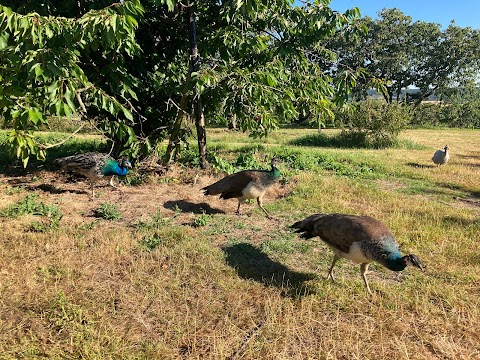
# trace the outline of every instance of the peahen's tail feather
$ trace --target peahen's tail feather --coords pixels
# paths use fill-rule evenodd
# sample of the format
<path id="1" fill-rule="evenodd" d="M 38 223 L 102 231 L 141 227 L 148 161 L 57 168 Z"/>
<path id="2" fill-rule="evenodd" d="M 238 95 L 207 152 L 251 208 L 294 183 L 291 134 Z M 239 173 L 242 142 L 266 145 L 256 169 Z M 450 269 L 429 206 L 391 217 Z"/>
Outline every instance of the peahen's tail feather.
<path id="1" fill-rule="evenodd" d="M 315 214 L 308 217 L 303 220 L 296 222 L 289 227 L 295 229 L 295 232 L 300 233 L 302 238 L 307 238 L 305 239 L 311 238 L 317 236 L 312 234 L 315 230 L 315 224 L 316 220 L 326 215 L 324 214 L 318 213 L 320 214 Z"/>

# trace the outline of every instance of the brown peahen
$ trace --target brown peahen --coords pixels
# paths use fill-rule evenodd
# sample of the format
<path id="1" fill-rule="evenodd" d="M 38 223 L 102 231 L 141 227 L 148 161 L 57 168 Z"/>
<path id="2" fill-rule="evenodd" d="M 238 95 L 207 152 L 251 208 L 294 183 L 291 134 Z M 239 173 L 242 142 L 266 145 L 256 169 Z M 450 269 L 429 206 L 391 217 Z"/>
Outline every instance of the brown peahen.
<path id="1" fill-rule="evenodd" d="M 263 211 L 269 219 L 273 219 L 263 206 L 263 197 L 268 189 L 279 181 L 280 175 L 280 170 L 276 167 L 277 159 L 273 158 L 271 161 L 271 170 L 246 170 L 229 175 L 218 181 L 202 189 L 206 195 L 216 195 L 221 194 L 220 198 L 225 199 L 236 198 L 238 201 L 238 205 L 236 213 L 240 215 L 240 207 L 242 202 L 247 199 L 256 199 L 258 205 Z"/>
<path id="2" fill-rule="evenodd" d="M 334 281 L 333 270 L 334 266 L 339 259 L 345 258 L 361 264 L 361 275 L 368 292 L 372 295 L 366 276 L 369 263 L 375 261 L 393 271 L 402 271 L 407 265 L 411 265 L 424 271 L 425 267 L 417 256 L 413 254 L 403 256 L 400 252 L 398 244 L 390 229 L 379 221 L 369 216 L 361 216 L 341 214 L 318 214 L 312 215 L 301 221 L 294 223 L 291 227 L 302 233 L 302 238 L 311 238 L 317 236 L 327 244 L 334 252 L 334 257 L 327 276 Z"/>

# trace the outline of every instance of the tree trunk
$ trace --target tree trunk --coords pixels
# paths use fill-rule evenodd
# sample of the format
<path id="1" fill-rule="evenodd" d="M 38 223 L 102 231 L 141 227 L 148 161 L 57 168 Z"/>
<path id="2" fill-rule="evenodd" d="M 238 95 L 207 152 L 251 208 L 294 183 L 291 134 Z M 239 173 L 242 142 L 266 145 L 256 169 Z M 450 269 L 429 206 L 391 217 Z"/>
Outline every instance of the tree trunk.
<path id="1" fill-rule="evenodd" d="M 207 161 L 206 157 L 207 147 L 206 137 L 205 120 L 203 114 L 203 110 L 200 95 L 195 88 L 193 99 L 194 103 L 195 121 L 197 134 L 200 162 L 201 169 L 205 169 L 207 166 Z M 189 33 L 190 53 L 190 66 L 191 72 L 198 73 L 200 60 L 198 53 L 196 34 L 195 11 L 195 6 L 193 2 L 187 6 L 187 12 Z"/>
<path id="2" fill-rule="evenodd" d="M 229 119 L 228 122 L 228 129 L 231 130 L 237 130 L 237 119 L 236 114 L 232 114 Z"/>
<path id="3" fill-rule="evenodd" d="M 422 102 L 424 100 L 434 93 L 433 92 L 438 88 L 438 85 L 430 89 L 425 92 L 422 92 L 419 97 L 416 101 L 413 108 L 416 109 Z"/>
<path id="4" fill-rule="evenodd" d="M 170 135 L 169 142 L 164 158 L 163 163 L 167 164 L 172 161 L 172 159 L 174 156 L 174 150 L 176 150 L 175 157 L 178 153 L 180 141 L 180 133 L 183 121 L 186 115 L 186 107 L 188 103 L 188 93 L 184 92 L 180 101 L 177 115 L 172 131 Z M 185 87 L 188 88 L 189 78 L 188 76 Z"/>
<path id="5" fill-rule="evenodd" d="M 382 92 L 382 94 L 386 102 L 389 104 L 392 102 L 393 95 L 393 91 L 392 88 L 387 86 L 386 88 L 387 92 L 386 93 Z"/>

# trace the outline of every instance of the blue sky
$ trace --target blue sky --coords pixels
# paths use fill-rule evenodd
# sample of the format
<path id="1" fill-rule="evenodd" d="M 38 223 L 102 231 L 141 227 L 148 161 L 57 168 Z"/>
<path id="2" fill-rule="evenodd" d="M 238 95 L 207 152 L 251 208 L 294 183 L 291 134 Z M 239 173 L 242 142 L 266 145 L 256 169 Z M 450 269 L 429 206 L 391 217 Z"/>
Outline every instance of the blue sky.
<path id="1" fill-rule="evenodd" d="M 397 8 L 402 11 L 405 15 L 411 16 L 414 21 L 418 20 L 422 21 L 439 23 L 443 27 L 447 27 L 451 20 L 455 20 L 456 25 L 462 27 L 471 27 L 476 29 L 480 29 L 480 0 L 332 0 L 330 7 L 335 10 L 342 12 L 353 7 L 359 7 L 361 11 L 361 16 L 377 17 L 377 12 L 384 8 Z"/>

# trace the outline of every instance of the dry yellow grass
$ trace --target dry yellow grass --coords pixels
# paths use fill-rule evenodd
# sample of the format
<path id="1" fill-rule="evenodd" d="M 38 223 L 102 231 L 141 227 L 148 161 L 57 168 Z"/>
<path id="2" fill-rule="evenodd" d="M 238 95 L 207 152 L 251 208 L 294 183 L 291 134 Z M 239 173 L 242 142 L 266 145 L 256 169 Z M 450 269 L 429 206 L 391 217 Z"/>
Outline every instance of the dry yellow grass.
<path id="1" fill-rule="evenodd" d="M 29 230 L 36 216 L 28 215 L 14 219 L 0 218 L 0 359 L 74 358 L 105 359 L 480 359 L 480 256 L 478 245 L 480 207 L 477 200 L 480 192 L 478 146 L 479 131 L 411 130 L 401 136 L 429 147 L 424 150 L 347 150 L 329 149 L 305 150 L 362 160 L 374 166 L 381 164 L 385 176 L 374 178 L 334 176 L 334 172 L 300 172 L 291 178 L 289 184 L 270 193 L 265 202 L 277 221 L 270 221 L 253 205 L 245 205 L 245 216 L 233 215 L 236 203 L 202 195 L 198 189 L 214 180 L 214 176 L 180 168 L 168 176 L 181 182 L 154 183 L 124 188 L 124 199 L 107 187 L 99 189 L 100 197 L 89 203 L 87 183 L 66 183 L 63 175 L 40 171 L 20 178 L 0 175 L 0 210 L 32 193 L 37 193 L 42 202 L 58 206 L 64 214 L 59 227 L 43 233 Z M 408 269 L 401 275 L 373 265 L 369 283 L 375 295 L 368 297 L 362 284 L 358 267 L 346 261 L 338 263 L 337 284 L 324 279 L 332 254 L 319 240 L 298 240 L 286 226 L 306 215 L 320 211 L 366 214 L 379 218 L 391 228 L 406 250 L 418 254 L 428 267 L 425 274 Z M 118 222 L 93 218 L 93 210 L 104 202 L 116 204 L 123 217 Z M 430 159 L 435 149 L 443 147 L 447 142 L 452 152 L 451 162 L 440 168 L 431 167 Z M 293 138 L 297 132 L 288 129 L 288 136 Z"/>

